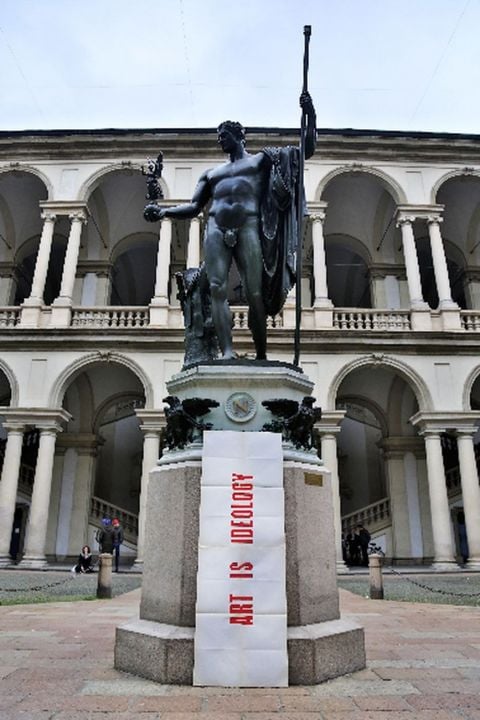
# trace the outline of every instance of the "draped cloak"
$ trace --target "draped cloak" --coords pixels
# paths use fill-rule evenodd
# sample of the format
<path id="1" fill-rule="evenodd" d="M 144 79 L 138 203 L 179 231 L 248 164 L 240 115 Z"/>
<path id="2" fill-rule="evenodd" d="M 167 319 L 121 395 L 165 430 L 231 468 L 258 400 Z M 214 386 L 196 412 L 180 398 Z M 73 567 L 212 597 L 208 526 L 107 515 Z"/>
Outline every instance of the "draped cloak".
<path id="1" fill-rule="evenodd" d="M 263 260 L 263 274 L 262 291 L 266 314 L 273 316 L 281 311 L 288 293 L 295 283 L 295 265 L 298 233 L 297 229 L 298 223 L 297 215 L 298 209 L 299 174 L 299 148 L 288 146 L 283 148 L 272 147 L 263 148 L 262 152 L 270 159 L 271 166 L 261 204 L 261 237 Z M 304 198 L 302 198 L 305 215 L 306 207 Z"/>

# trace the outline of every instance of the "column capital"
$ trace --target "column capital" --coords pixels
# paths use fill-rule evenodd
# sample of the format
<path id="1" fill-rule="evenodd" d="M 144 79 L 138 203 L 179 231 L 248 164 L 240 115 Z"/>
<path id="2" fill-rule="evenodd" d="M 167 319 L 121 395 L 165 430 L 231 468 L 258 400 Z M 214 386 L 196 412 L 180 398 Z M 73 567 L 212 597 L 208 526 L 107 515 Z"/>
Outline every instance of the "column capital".
<path id="1" fill-rule="evenodd" d="M 7 419 L 4 425 L 9 424 L 21 425 L 27 427 L 35 427 L 39 429 L 46 428 L 53 428 L 58 427 L 60 432 L 64 423 L 65 425 L 72 418 L 71 414 L 62 408 L 52 409 L 47 408 L 43 409 L 37 408 L 33 409 L 18 407 L 14 408 L 2 408 L 2 415 Z"/>
<path id="2" fill-rule="evenodd" d="M 335 410 L 337 411 L 322 412 L 322 418 L 314 425 L 321 437 L 328 435 L 336 435 L 340 433 L 341 429 L 341 424 L 346 414 L 346 410 Z"/>
<path id="3" fill-rule="evenodd" d="M 326 212 L 323 210 L 317 210 L 315 211 L 310 213 L 308 217 L 309 217 L 309 219 L 312 224 L 316 223 L 320 223 L 323 225 L 324 222 L 326 217 Z"/>
<path id="4" fill-rule="evenodd" d="M 401 227 L 405 225 L 412 225 L 414 222 L 416 218 L 414 215 L 406 215 L 397 213 L 396 226 L 397 227 Z"/>
<path id="5" fill-rule="evenodd" d="M 425 412 L 419 411 L 408 420 L 413 426 L 418 427 L 420 434 L 440 434 L 446 432 L 462 432 L 462 428 L 467 433 L 474 429 L 475 425 L 480 419 L 480 411 L 454 412 Z"/>
<path id="6" fill-rule="evenodd" d="M 23 434 L 25 432 L 27 425 L 23 423 L 19 422 L 13 422 L 15 421 L 10 422 L 6 422 L 2 423 L 2 427 L 6 430 L 8 434 Z"/>
<path id="7" fill-rule="evenodd" d="M 428 215 L 425 219 L 427 223 L 428 226 L 435 224 L 439 225 L 439 224 L 443 222 L 443 218 L 441 216 L 432 214 L 433 215 Z"/>
<path id="8" fill-rule="evenodd" d="M 41 214 L 41 219 L 47 222 L 54 223 L 57 217 L 56 213 L 53 212 L 48 210 L 43 210 Z"/>
<path id="9" fill-rule="evenodd" d="M 424 220 L 431 216 L 434 217 L 439 217 L 442 215 L 445 206 L 440 204 L 399 204 L 396 209 L 397 223 L 400 218 L 407 217 L 417 220 L 423 219 Z"/>
<path id="10" fill-rule="evenodd" d="M 84 214 L 86 219 L 89 215 L 86 202 L 76 201 L 63 201 L 53 200 L 51 201 L 41 201 L 39 205 L 42 211 L 52 213 L 57 216 L 69 216 L 75 213 L 80 212 Z"/>
<path id="11" fill-rule="evenodd" d="M 157 410 L 141 408 L 134 410 L 140 422 L 140 429 L 145 435 L 150 434 L 155 434 L 159 436 L 166 426 L 166 418 L 163 410 Z"/>
<path id="12" fill-rule="evenodd" d="M 80 222 L 84 224 L 86 224 L 87 220 L 87 214 L 85 210 L 83 209 L 77 209 L 71 212 L 70 212 L 68 216 L 72 223 L 75 222 Z"/>

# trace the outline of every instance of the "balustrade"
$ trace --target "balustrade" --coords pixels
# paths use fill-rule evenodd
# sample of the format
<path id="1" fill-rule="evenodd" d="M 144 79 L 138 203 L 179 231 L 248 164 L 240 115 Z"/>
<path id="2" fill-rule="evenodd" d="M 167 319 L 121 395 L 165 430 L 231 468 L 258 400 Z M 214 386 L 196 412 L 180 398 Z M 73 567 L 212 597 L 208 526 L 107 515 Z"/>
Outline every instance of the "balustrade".
<path id="1" fill-rule="evenodd" d="M 407 310 L 403 311 L 399 310 L 395 311 L 370 309 L 352 310 L 346 310 L 340 309 L 333 312 L 333 325 L 334 329 L 347 330 L 358 330 L 362 331 L 366 330 L 377 331 L 408 331 L 411 329 L 410 318 L 410 311 Z"/>

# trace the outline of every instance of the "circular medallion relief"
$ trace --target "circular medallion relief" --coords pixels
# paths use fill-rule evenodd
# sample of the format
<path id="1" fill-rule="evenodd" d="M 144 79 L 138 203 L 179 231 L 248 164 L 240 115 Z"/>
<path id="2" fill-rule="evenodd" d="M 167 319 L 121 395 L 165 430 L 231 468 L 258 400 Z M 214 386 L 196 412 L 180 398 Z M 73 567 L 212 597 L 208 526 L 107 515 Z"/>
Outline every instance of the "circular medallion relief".
<path id="1" fill-rule="evenodd" d="M 236 392 L 229 396 L 225 402 L 224 409 L 228 418 L 236 422 L 246 422 L 252 418 L 253 418 L 257 410 L 257 403 L 251 395 L 245 392 Z"/>

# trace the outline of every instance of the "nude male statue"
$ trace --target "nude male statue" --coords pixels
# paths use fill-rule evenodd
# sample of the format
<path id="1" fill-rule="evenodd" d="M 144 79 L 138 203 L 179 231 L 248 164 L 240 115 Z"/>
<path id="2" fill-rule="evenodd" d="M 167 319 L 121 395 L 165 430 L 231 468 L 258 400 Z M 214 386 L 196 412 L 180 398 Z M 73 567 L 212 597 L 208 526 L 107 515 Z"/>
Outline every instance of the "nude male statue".
<path id="1" fill-rule="evenodd" d="M 294 273 L 296 238 L 296 211 L 299 149 L 295 147 L 267 148 L 253 155 L 245 151 L 245 130 L 238 122 L 225 121 L 218 128 L 218 144 L 229 157 L 228 161 L 201 174 L 191 202 L 174 207 L 161 208 L 153 202 L 145 207 L 144 218 L 152 222 L 166 217 L 188 219 L 195 217 L 211 202 L 204 240 L 205 267 L 210 288 L 212 317 L 223 359 L 235 358 L 232 343 L 232 319 L 227 297 L 228 274 L 234 258 L 242 281 L 249 309 L 248 320 L 255 346 L 257 360 L 266 360 L 266 316 L 279 312 L 294 281 Z M 306 92 L 300 96 L 300 104 L 307 116 L 305 155 L 306 160 L 314 154 L 316 136 L 315 113 L 310 95 Z"/>

